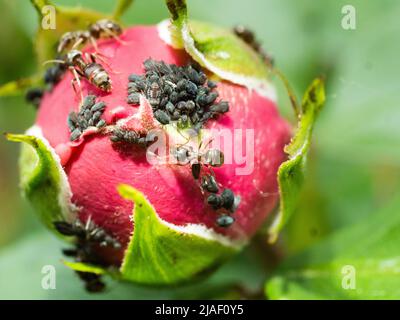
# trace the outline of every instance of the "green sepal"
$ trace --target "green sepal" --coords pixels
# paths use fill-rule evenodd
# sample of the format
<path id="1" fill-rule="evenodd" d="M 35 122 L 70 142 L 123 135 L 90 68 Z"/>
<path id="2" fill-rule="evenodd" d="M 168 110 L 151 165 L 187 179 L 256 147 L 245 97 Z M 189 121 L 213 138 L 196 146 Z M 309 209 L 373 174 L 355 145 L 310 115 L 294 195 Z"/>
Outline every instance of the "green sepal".
<path id="1" fill-rule="evenodd" d="M 53 222 L 56 221 L 70 220 L 75 213 L 75 209 L 71 202 L 72 193 L 65 173 L 61 166 L 59 158 L 49 144 L 43 137 L 36 135 L 6 134 L 6 138 L 11 141 L 18 142 L 23 142 L 21 150 L 20 164 L 21 188 L 26 198 L 30 201 L 41 220 L 48 228 L 58 234 L 54 228 Z"/>
<path id="2" fill-rule="evenodd" d="M 289 144 L 284 148 L 288 156 L 288 160 L 281 164 L 278 170 L 278 180 L 280 195 L 280 208 L 269 229 L 269 242 L 275 242 L 280 231 L 286 223 L 296 208 L 304 176 L 304 172 L 307 155 L 310 147 L 311 139 L 314 126 L 318 114 L 324 105 L 325 99 L 324 81 L 320 78 L 316 78 L 312 83 L 307 90 L 303 98 L 300 110 L 298 125 L 294 136 Z"/>
<path id="3" fill-rule="evenodd" d="M 184 48 L 189 55 L 197 62 L 201 65 L 221 78 L 239 84 L 249 87 L 262 90 L 268 90 L 269 86 L 268 79 L 269 72 L 268 67 L 259 54 L 231 31 L 226 29 L 202 22 L 188 20 L 187 8 L 185 0 L 166 0 L 167 5 L 171 15 L 172 24 L 170 30 L 173 47 Z"/>
<path id="4" fill-rule="evenodd" d="M 238 247 L 224 245 L 220 242 L 177 230 L 160 219 L 152 206 L 141 192 L 127 185 L 119 185 L 118 190 L 123 198 L 134 202 L 134 212 L 133 217 L 134 231 L 126 252 L 120 271 L 122 279 L 149 285 L 171 285 L 192 280 L 206 275 L 238 251 Z"/>

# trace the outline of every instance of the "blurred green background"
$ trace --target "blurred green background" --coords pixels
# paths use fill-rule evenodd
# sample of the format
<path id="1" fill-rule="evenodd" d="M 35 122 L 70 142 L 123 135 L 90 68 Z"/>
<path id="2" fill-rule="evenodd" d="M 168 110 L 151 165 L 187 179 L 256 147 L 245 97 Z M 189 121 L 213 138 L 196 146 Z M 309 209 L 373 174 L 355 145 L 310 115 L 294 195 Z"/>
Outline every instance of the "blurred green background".
<path id="1" fill-rule="evenodd" d="M 213 22 L 228 27 L 238 24 L 243 24 L 254 30 L 266 50 L 274 56 L 276 65 L 287 77 L 299 98 L 314 77 L 324 74 L 327 80 L 327 103 L 317 122 L 308 164 L 307 180 L 297 212 L 283 233 L 280 242 L 272 248 L 266 248 L 262 234 L 246 251 L 204 283 L 195 286 L 173 290 L 154 290 L 127 285 L 112 284 L 108 293 L 94 298 L 168 298 L 261 297 L 265 280 L 271 279 L 271 271 L 277 258 L 282 260 L 300 253 L 300 268 L 308 268 L 315 260 L 313 256 L 326 251 L 326 247 L 318 248 L 319 242 L 336 238 L 335 234 L 358 225 L 365 225 L 365 237 L 375 232 L 373 222 L 379 214 L 391 216 L 400 214 L 399 188 L 400 184 L 400 59 L 400 2 L 396 0 L 347 1 L 335 0 L 318 1 L 308 0 L 188 0 L 188 5 L 191 18 Z M 20 197 L 17 171 L 18 145 L 0 140 L 0 298 L 92 298 L 83 291 L 73 273 L 60 265 L 60 243 L 49 235 L 37 221 L 27 202 Z M 32 74 L 35 68 L 32 40 L 37 28 L 37 17 L 28 0 L 0 0 L 0 84 Z M 35 110 L 21 97 L 0 98 L 0 131 L 21 133 L 31 125 L 35 118 Z M 163 0 L 137 0 L 122 19 L 127 24 L 154 24 L 169 16 Z M 284 294 L 279 295 L 273 282 L 268 290 L 270 297 L 306 297 L 309 292 L 320 292 L 320 298 L 355 298 L 363 295 L 324 294 L 318 284 L 310 288 L 298 282 L 303 296 L 291 291 L 291 280 L 284 276 L 277 281 L 287 281 Z M 40 286 L 41 267 L 45 264 L 57 264 L 59 290 L 44 291 Z M 77 4 L 105 12 L 112 11 L 114 2 L 103 0 L 65 1 L 53 3 L 72 5 Z M 347 3 L 356 8 L 356 30 L 344 30 L 341 25 L 342 8 Z M 285 91 L 279 81 L 275 81 L 278 89 L 281 112 L 290 120 L 294 120 Z M 395 242 L 398 246 L 400 224 L 387 226 L 394 232 L 377 249 L 378 256 Z M 397 297 L 384 283 L 378 290 L 390 291 L 386 297 Z M 400 251 L 393 247 L 388 256 L 398 259 Z M 400 263 L 396 260 L 396 267 L 390 275 L 399 275 Z M 328 261 L 334 261 L 339 254 L 334 249 Z M 349 240 L 348 246 L 364 239 Z"/>

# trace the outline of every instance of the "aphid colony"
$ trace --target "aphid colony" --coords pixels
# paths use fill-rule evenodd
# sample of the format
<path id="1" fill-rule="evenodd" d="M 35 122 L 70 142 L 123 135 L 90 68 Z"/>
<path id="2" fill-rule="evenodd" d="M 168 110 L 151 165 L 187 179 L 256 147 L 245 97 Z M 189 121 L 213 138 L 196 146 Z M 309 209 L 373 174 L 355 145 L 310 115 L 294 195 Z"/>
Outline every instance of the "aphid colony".
<path id="1" fill-rule="evenodd" d="M 122 32 L 121 26 L 110 20 L 104 19 L 90 25 L 87 30 L 80 30 L 66 33 L 60 38 L 57 49 L 57 56 L 53 62 L 57 63 L 46 70 L 43 79 L 46 86 L 46 90 L 51 91 L 54 86 L 59 82 L 64 74 L 68 69 L 73 73 L 74 77 L 72 84 L 75 91 L 80 91 L 80 77 L 86 79 L 93 85 L 99 89 L 106 92 L 110 92 L 112 87 L 110 78 L 108 74 L 100 63 L 96 62 L 96 54 L 85 55 L 80 51 L 75 48 L 85 44 L 90 40 L 97 53 L 97 47 L 96 40 L 103 38 L 108 38 L 112 37 L 117 38 Z M 40 88 L 35 88 L 27 91 L 26 100 L 32 103 L 37 107 L 45 91 Z"/>
<path id="2" fill-rule="evenodd" d="M 153 109 L 154 116 L 161 124 L 165 125 L 173 121 L 177 121 L 184 126 L 192 126 L 198 131 L 208 119 L 215 118 L 221 114 L 226 113 L 229 109 L 229 105 L 227 101 L 221 101 L 217 102 L 218 94 L 214 89 L 218 86 L 212 81 L 207 79 L 206 74 L 200 70 L 199 66 L 193 63 L 182 67 L 172 64 L 167 64 L 162 61 L 155 61 L 151 59 L 147 59 L 144 63 L 145 75 L 139 75 L 133 74 L 129 76 L 128 92 L 127 103 L 137 106 L 140 102 L 140 94 L 145 95 Z"/>
<path id="3" fill-rule="evenodd" d="M 104 102 L 96 102 L 96 96 L 92 95 L 87 95 L 84 99 L 79 111 L 80 112 L 70 112 L 69 116 L 67 121 L 70 132 L 70 140 L 74 141 L 80 138 L 81 134 L 90 127 L 95 127 L 100 129 L 106 126 L 105 120 L 101 118 L 106 106 Z"/>
<path id="4" fill-rule="evenodd" d="M 76 262 L 86 263 L 94 265 L 106 266 L 106 264 L 100 259 L 96 253 L 96 248 L 101 247 L 106 247 L 114 249 L 120 249 L 121 245 L 118 241 L 106 233 L 103 229 L 99 227 L 89 218 L 85 225 L 77 218 L 72 224 L 64 221 L 56 221 L 53 223 L 56 230 L 62 235 L 75 238 L 75 247 L 71 249 L 64 249 L 63 251 L 64 255 L 74 258 Z M 90 292 L 99 292 L 104 290 L 105 286 L 101 279 L 101 276 L 93 273 L 87 272 L 75 271 L 85 283 L 86 289 Z"/>

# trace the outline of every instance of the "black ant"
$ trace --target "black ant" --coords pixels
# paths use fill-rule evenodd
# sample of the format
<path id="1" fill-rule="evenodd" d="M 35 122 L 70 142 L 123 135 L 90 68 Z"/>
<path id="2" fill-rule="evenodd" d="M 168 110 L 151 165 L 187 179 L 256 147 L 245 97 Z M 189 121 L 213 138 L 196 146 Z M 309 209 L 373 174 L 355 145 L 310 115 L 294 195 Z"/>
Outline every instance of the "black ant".
<path id="1" fill-rule="evenodd" d="M 74 77 L 72 81 L 72 85 L 76 93 L 77 91 L 75 84 L 77 82 L 82 101 L 83 101 L 83 97 L 81 89 L 80 78 L 81 77 L 86 79 L 92 84 L 99 89 L 105 92 L 110 92 L 112 89 L 112 83 L 109 75 L 102 65 L 96 62 L 96 55 L 92 54 L 86 54 L 84 59 L 83 54 L 80 50 L 71 50 L 67 55 L 65 60 L 51 60 L 47 62 L 54 62 L 62 64 L 66 64 L 71 72 L 73 73 Z M 90 58 L 90 62 L 86 61 Z"/>
<path id="2" fill-rule="evenodd" d="M 97 52 L 97 48 L 96 39 L 111 37 L 118 38 L 118 36 L 122 34 L 122 28 L 116 23 L 110 20 L 106 19 L 102 19 L 90 25 L 87 30 L 81 30 L 69 32 L 66 33 L 60 38 L 59 43 L 57 48 L 57 52 L 60 53 L 69 49 L 76 49 L 79 45 L 83 45 L 90 41 Z"/>
<path id="3" fill-rule="evenodd" d="M 193 146 L 180 145 L 172 149 L 172 154 L 178 162 L 178 165 L 185 165 L 189 163 L 191 166 L 192 175 L 196 180 L 199 179 L 202 165 L 214 167 L 221 167 L 224 163 L 224 156 L 223 152 L 216 148 L 208 149 L 204 152 L 202 150 L 202 141 L 199 146 L 198 151 L 194 151 Z M 210 140 L 205 147 L 211 143 L 211 140 Z"/>
<path id="4" fill-rule="evenodd" d="M 73 31 L 64 33 L 61 37 L 58 43 L 57 52 L 59 54 L 67 50 L 68 49 L 74 49 L 78 47 L 79 45 L 87 43 L 87 42 L 91 37 L 90 33 L 91 32 L 87 31 L 77 30 L 79 31 Z"/>
<path id="5" fill-rule="evenodd" d="M 97 265 L 104 265 L 103 261 L 99 258 L 95 252 L 94 247 L 98 245 L 101 247 L 110 247 L 114 249 L 120 249 L 121 245 L 118 241 L 110 236 L 101 228 L 95 225 L 93 221 L 89 218 L 85 225 L 78 219 L 71 223 L 63 221 L 56 221 L 53 223 L 56 230 L 63 235 L 76 237 L 75 249 L 64 249 L 63 251 L 64 255 L 75 258 L 76 261 L 79 262 Z M 81 279 L 85 282 L 85 288 L 90 292 L 100 292 L 104 290 L 105 285 L 101 279 L 101 276 L 93 273 L 77 271 L 77 273 Z"/>
<path id="6" fill-rule="evenodd" d="M 105 38 L 109 37 L 118 38 L 118 36 L 122 34 L 122 29 L 120 25 L 113 21 L 106 19 L 102 19 L 92 24 L 88 28 L 91 36 L 96 39 Z"/>

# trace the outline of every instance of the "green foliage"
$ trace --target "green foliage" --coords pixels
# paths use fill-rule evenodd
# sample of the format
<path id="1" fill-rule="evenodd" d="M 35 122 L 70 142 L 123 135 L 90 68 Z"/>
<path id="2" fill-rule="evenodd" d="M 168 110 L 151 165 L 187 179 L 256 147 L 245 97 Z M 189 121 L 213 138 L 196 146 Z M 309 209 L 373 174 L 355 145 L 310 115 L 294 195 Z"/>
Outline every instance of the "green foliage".
<path id="1" fill-rule="evenodd" d="M 341 231 L 301 253 L 288 259 L 267 282 L 266 289 L 267 296 L 272 299 L 398 299 L 400 295 L 400 259 L 398 245 L 400 241 L 400 216 L 397 212 L 400 208 L 400 197 L 398 196 L 393 202 L 373 217 Z"/>

